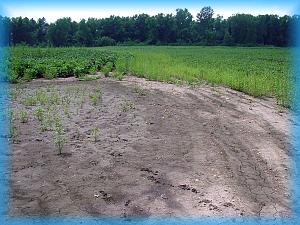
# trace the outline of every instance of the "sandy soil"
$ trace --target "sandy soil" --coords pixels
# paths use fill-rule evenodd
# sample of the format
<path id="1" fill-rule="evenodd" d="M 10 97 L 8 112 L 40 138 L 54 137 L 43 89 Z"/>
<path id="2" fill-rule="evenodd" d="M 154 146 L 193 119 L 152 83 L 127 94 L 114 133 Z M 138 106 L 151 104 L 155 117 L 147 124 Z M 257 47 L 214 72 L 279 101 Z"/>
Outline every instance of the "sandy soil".
<path id="1" fill-rule="evenodd" d="M 67 141 L 63 149 L 63 155 L 58 155 L 53 140 L 53 131 L 42 132 L 39 124 L 32 114 L 37 106 L 25 106 L 30 113 L 28 123 L 21 123 L 18 118 L 14 122 L 20 131 L 17 141 L 11 145 L 12 168 L 11 166 L 10 214 L 14 216 L 21 215 L 100 215 L 125 217 L 132 216 L 290 216 L 290 196 L 288 188 L 289 165 L 288 124 L 288 112 L 278 107 L 272 99 L 259 99 L 222 87 L 203 85 L 192 87 L 150 81 L 128 76 L 122 81 L 117 81 L 107 78 L 94 81 L 79 82 L 73 79 L 50 81 L 35 81 L 22 85 L 22 96 L 29 95 L 38 89 L 45 88 L 55 85 L 61 96 L 68 93 L 71 99 L 69 117 L 63 116 Z M 101 85 L 102 95 L 98 100 L 97 105 L 90 103 L 88 95 L 84 104 L 80 107 L 78 101 L 78 90 L 89 93 Z M 12 101 L 12 106 L 16 111 L 23 107 L 20 98 Z M 95 141 L 92 132 L 93 127 L 99 128 L 99 134 Z M 63 115 L 63 107 L 57 106 Z M 78 88 L 72 93 L 71 86 Z"/>

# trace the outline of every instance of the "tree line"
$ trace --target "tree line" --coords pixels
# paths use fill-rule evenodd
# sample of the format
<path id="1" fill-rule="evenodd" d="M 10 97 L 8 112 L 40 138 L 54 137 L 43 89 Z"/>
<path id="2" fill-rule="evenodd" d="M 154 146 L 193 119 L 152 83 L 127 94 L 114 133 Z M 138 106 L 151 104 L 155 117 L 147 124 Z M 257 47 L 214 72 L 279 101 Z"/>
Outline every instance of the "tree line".
<path id="1" fill-rule="evenodd" d="M 120 44 L 129 45 L 139 44 L 160 45 L 228 45 L 255 46 L 260 45 L 289 46 L 289 33 L 292 26 L 296 21 L 299 21 L 300 16 L 291 16 L 263 15 L 255 16 L 248 14 L 236 14 L 226 19 L 219 15 L 214 16 L 214 10 L 209 6 L 201 9 L 194 19 L 192 15 L 187 9 L 177 9 L 175 14 L 159 14 L 152 16 L 145 14 L 141 14 L 130 17 L 111 16 L 107 18 L 96 19 L 96 18 L 83 19 L 77 22 L 67 17 L 59 19 L 52 23 L 48 23 L 44 17 L 37 20 L 19 17 L 12 18 L 4 17 L 0 17 L 0 22 L 6 25 L 9 35 L 7 39 L 10 45 L 14 45 L 23 44 L 31 46 L 103 46 Z"/>

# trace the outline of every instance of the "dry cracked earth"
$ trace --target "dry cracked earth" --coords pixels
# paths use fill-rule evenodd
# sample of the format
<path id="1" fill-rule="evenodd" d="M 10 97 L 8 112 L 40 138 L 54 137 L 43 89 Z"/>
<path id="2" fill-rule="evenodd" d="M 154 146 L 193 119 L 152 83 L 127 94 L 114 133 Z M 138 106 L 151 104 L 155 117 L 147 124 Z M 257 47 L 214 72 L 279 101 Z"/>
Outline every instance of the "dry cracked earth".
<path id="1" fill-rule="evenodd" d="M 290 193 L 288 187 L 289 166 L 288 121 L 288 111 L 277 106 L 274 100 L 254 98 L 242 93 L 223 87 L 204 84 L 196 87 L 163 83 L 128 76 L 122 81 L 105 78 L 95 81 L 80 82 L 72 79 L 49 81 L 38 80 L 23 84 L 22 90 L 25 95 L 33 92 L 37 89 L 53 85 L 62 93 L 67 91 L 71 85 L 90 91 L 96 86 L 101 86 L 101 99 L 95 106 L 87 100 L 80 109 L 75 103 L 71 103 L 70 116 L 64 120 L 67 141 L 63 149 L 64 154 L 58 155 L 52 139 L 54 132 L 48 131 L 42 132 L 37 121 L 30 115 L 27 124 L 15 119 L 16 126 L 20 128 L 20 134 L 17 141 L 11 145 L 10 212 L 11 216 L 30 215 L 98 215 L 123 217 L 138 216 L 144 217 L 159 216 L 248 216 L 287 217 L 291 215 Z M 18 98 L 11 103 L 14 110 L 21 108 L 21 102 Z M 93 141 L 92 130 L 95 126 L 99 128 L 99 137 Z M 27 105 L 26 109 L 30 112 L 35 108 Z M 71 102 L 77 98 L 75 93 Z"/>

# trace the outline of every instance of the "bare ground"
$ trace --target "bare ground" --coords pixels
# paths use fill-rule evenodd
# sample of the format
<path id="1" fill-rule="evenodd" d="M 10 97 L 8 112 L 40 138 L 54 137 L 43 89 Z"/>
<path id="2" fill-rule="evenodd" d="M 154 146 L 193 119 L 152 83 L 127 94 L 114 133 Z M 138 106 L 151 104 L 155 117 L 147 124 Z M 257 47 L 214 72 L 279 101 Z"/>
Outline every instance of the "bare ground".
<path id="1" fill-rule="evenodd" d="M 53 140 L 53 132 L 49 131 L 42 132 L 39 124 L 30 112 L 28 123 L 21 123 L 17 118 L 15 122 L 21 133 L 11 147 L 11 162 L 10 214 L 14 216 L 21 215 L 79 215 L 132 216 L 269 216 L 274 217 L 289 216 L 291 209 L 288 186 L 289 164 L 288 125 L 288 112 L 278 107 L 272 99 L 259 99 L 222 87 L 203 85 L 196 87 L 180 86 L 146 80 L 128 76 L 122 81 L 103 79 L 95 81 L 78 82 L 73 80 L 35 81 L 25 84 L 22 88 L 22 93 L 26 96 L 38 89 L 55 85 L 62 94 L 68 92 L 68 87 L 73 86 L 89 91 L 100 85 L 102 89 L 102 97 L 94 107 L 88 99 L 79 109 L 76 93 L 71 94 L 70 118 L 65 117 L 64 122 L 67 142 L 63 149 L 64 155 L 58 155 Z M 18 98 L 11 103 L 15 110 L 22 108 L 21 102 Z M 95 141 L 92 132 L 93 127 L 99 127 L 99 136 Z M 26 110 L 33 113 L 34 107 L 26 106 Z"/>

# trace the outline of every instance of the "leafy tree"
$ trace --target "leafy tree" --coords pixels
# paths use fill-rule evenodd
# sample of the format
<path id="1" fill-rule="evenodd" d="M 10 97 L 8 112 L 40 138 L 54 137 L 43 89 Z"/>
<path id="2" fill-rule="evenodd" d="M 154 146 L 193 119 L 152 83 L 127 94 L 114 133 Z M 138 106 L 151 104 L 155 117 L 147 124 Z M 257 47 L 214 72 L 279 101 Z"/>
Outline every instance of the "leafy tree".
<path id="1" fill-rule="evenodd" d="M 59 19 L 54 23 L 49 25 L 48 36 L 50 44 L 54 45 L 55 46 L 69 46 L 73 41 L 72 27 L 72 23 L 71 18 L 61 18 L 63 19 Z"/>
<path id="2" fill-rule="evenodd" d="M 175 22 L 176 20 L 176 27 L 177 33 L 176 31 L 177 42 L 181 42 L 188 43 L 192 41 L 191 38 L 191 26 L 193 18 L 193 17 L 189 11 L 185 8 L 186 9 L 176 9 Z"/>
<path id="3" fill-rule="evenodd" d="M 36 40 L 38 44 L 46 44 L 47 42 L 47 33 L 48 27 L 49 25 L 47 23 L 45 18 L 44 17 L 39 19 L 38 19 L 36 27 Z"/>
<path id="4" fill-rule="evenodd" d="M 196 17 L 199 25 L 198 27 L 199 36 L 199 40 L 203 42 L 207 42 L 210 38 L 212 29 L 213 27 L 213 21 L 214 21 L 213 17 L 214 13 L 213 9 L 209 6 L 207 7 L 203 7 L 200 12 L 201 13 L 198 13 Z"/>
<path id="5" fill-rule="evenodd" d="M 289 46 L 289 35 L 291 27 L 299 20 L 299 16 L 286 16 L 280 17 L 276 15 L 264 15 L 254 16 L 247 14 L 237 14 L 225 19 L 221 15 L 214 16 L 214 10 L 208 6 L 202 8 L 194 20 L 192 15 L 186 8 L 182 9 L 176 9 L 176 14 L 158 14 L 154 16 L 143 14 L 127 17 L 111 16 L 107 18 L 98 19 L 94 18 L 84 19 L 79 22 L 73 21 L 69 18 L 58 19 L 55 23 L 48 24 L 44 17 L 36 20 L 19 17 L 14 18 L 0 17 L 0 22 L 3 21 L 7 26 L 10 34 L 9 39 L 11 45 L 22 44 L 31 45 L 74 46 L 96 46 L 113 45 L 119 43 L 133 44 L 141 42 L 147 44 L 196 44 L 219 45 L 264 45 L 285 46 Z"/>

